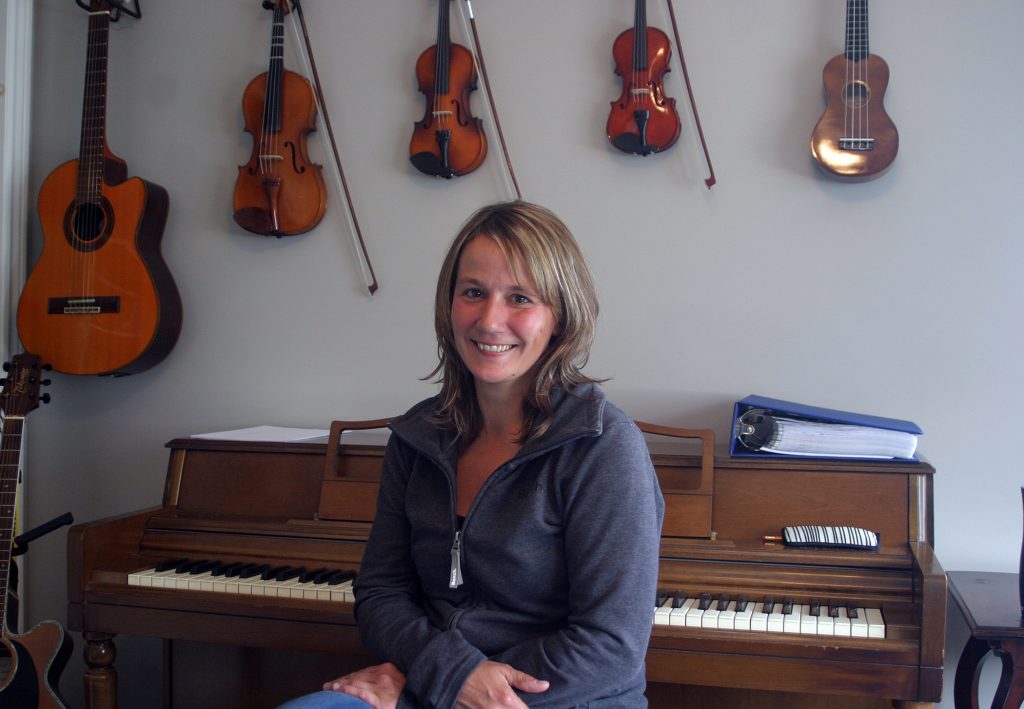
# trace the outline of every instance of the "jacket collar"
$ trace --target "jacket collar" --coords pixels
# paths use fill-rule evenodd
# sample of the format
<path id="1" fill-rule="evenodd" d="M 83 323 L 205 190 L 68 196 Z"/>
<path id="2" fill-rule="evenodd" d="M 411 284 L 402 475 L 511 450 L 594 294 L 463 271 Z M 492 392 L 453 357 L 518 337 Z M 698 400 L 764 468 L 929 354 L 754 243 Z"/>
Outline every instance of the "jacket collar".
<path id="1" fill-rule="evenodd" d="M 596 385 L 587 383 L 579 386 L 571 393 L 563 389 L 557 389 L 552 394 L 552 424 L 542 436 L 526 443 L 515 456 L 514 460 L 521 461 L 558 447 L 576 438 L 601 435 L 603 428 L 603 415 L 606 399 L 602 390 Z M 445 468 L 454 471 L 457 451 L 453 432 L 431 423 L 427 420 L 437 407 L 438 396 L 420 402 L 405 414 L 393 420 L 389 427 L 395 435 L 422 454 L 427 456 Z"/>

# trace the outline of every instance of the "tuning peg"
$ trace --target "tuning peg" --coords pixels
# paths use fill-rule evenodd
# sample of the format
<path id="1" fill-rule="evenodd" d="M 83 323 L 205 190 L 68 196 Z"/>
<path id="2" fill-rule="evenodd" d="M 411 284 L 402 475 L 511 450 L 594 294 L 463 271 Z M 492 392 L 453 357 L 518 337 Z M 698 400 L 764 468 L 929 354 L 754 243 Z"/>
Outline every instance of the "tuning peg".
<path id="1" fill-rule="evenodd" d="M 49 379 L 44 379 L 40 381 L 41 386 L 47 386 L 51 384 L 51 380 Z"/>
<path id="2" fill-rule="evenodd" d="M 10 369 L 10 363 L 5 361 L 2 366 L 3 370 L 3 371 L 8 372 Z"/>
<path id="3" fill-rule="evenodd" d="M 43 370 L 46 371 L 51 371 L 52 369 L 52 365 L 48 363 L 46 363 L 42 365 Z"/>
<path id="4" fill-rule="evenodd" d="M 7 382 L 7 378 L 5 376 L 4 378 L 0 378 L 0 386 L 6 386 Z"/>
<path id="5" fill-rule="evenodd" d="M 50 394 L 49 393 L 45 393 L 41 395 L 40 400 L 43 404 L 46 404 L 50 402 L 51 398 Z"/>

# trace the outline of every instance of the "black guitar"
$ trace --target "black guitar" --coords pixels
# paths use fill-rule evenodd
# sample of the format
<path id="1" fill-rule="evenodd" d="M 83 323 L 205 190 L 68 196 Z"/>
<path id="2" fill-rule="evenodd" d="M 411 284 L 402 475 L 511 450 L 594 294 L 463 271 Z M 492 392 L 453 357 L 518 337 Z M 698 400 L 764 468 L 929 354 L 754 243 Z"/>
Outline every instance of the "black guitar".
<path id="1" fill-rule="evenodd" d="M 3 365 L 7 373 L 0 396 L 0 407 L 4 415 L 0 447 L 0 629 L 0 706 L 15 709 L 67 709 L 58 691 L 58 681 L 72 651 L 72 641 L 57 621 L 43 621 L 24 634 L 10 633 L 6 622 L 14 527 L 14 514 L 20 463 L 21 438 L 25 416 L 40 405 L 39 388 L 42 383 L 40 361 L 37 355 L 24 353 L 14 356 L 11 363 Z"/>

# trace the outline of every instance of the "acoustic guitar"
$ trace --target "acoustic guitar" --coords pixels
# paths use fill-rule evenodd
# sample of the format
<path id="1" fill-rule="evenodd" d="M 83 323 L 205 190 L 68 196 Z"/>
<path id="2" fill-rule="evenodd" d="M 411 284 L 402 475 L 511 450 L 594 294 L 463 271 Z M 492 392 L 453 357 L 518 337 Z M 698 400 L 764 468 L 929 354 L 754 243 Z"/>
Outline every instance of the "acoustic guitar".
<path id="1" fill-rule="evenodd" d="M 168 354 L 180 334 L 182 311 L 178 290 L 159 250 L 168 207 L 168 194 L 163 188 L 136 177 L 127 180 L 127 164 L 111 153 L 107 145 L 105 125 L 108 41 L 111 16 L 119 11 L 107 0 L 90 0 L 88 46 L 79 158 L 60 165 L 44 181 L 37 199 L 44 241 L 43 250 L 22 291 L 17 314 L 18 331 L 25 348 L 47 360 L 55 370 L 69 374 L 132 374 L 152 367 Z"/>
<path id="2" fill-rule="evenodd" d="M 4 416 L 0 447 L 0 629 L 0 706 L 13 708 L 36 707 L 43 709 L 62 709 L 66 707 L 57 689 L 57 683 L 71 653 L 72 643 L 61 625 L 54 621 L 43 621 L 24 634 L 11 634 L 6 625 L 8 591 L 13 543 L 15 501 L 20 463 L 21 438 L 25 416 L 38 406 L 41 369 L 39 356 L 25 353 L 14 356 L 10 364 L 3 367 L 7 371 L 0 402 Z M 48 394 L 41 398 L 47 402 Z"/>
<path id="3" fill-rule="evenodd" d="M 828 106 L 814 129 L 811 140 L 811 152 L 818 165 L 830 175 L 845 180 L 865 180 L 879 176 L 891 166 L 898 149 L 898 131 L 882 105 L 889 78 L 889 67 L 883 59 L 869 52 L 868 33 L 868 0 L 847 0 L 845 52 L 834 57 L 824 66 L 823 79 Z"/>

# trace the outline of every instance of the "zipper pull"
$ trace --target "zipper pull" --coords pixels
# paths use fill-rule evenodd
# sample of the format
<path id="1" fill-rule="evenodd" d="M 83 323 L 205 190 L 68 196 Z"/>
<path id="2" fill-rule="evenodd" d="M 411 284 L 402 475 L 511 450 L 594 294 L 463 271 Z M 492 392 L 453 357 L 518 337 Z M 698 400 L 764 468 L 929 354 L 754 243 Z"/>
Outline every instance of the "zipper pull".
<path id="1" fill-rule="evenodd" d="M 451 562 L 449 586 L 451 589 L 457 588 L 463 584 L 460 555 L 461 545 L 461 531 L 456 531 L 451 551 Z"/>

